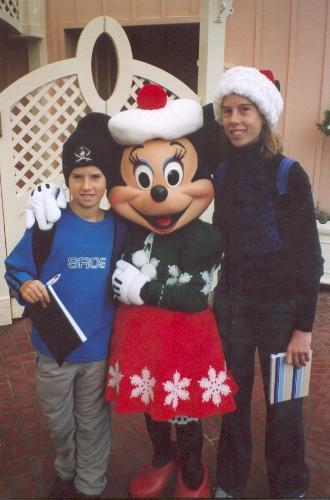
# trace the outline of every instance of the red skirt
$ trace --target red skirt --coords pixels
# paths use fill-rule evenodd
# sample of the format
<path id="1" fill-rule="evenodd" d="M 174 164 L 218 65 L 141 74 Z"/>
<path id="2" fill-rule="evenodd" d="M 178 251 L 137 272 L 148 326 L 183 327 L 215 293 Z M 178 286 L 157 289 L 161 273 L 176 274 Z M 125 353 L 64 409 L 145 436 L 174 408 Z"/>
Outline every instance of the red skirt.
<path id="1" fill-rule="evenodd" d="M 236 407 L 233 395 L 237 392 L 237 386 L 226 366 L 224 355 L 215 319 L 211 308 L 195 313 L 176 311 L 145 305 L 141 306 L 128 306 L 121 304 L 116 314 L 111 344 L 106 390 L 106 400 L 115 402 L 115 411 L 124 413 L 137 412 L 147 412 L 154 420 L 167 420 L 177 416 L 200 418 L 233 411 Z"/>

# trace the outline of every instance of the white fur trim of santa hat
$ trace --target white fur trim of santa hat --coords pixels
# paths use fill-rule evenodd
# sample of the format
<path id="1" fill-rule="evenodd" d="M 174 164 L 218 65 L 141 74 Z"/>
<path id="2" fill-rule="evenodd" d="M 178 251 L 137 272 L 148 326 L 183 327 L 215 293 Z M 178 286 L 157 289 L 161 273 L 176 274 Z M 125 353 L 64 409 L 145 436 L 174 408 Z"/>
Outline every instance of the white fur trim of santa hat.
<path id="1" fill-rule="evenodd" d="M 237 66 L 229 69 L 225 72 L 218 83 L 216 90 L 213 104 L 215 117 L 217 122 L 222 123 L 222 102 L 224 97 L 231 94 L 235 94 L 246 97 L 257 106 L 260 112 L 264 117 L 270 128 L 275 128 L 283 108 L 283 100 L 279 91 L 274 83 L 257 69 L 252 67 Z"/>
<path id="2" fill-rule="evenodd" d="M 135 145 L 142 144 L 148 140 L 157 139 L 171 140 L 182 137 L 194 132 L 203 126 L 203 113 L 201 105 L 197 102 L 190 99 L 183 99 L 168 100 L 165 106 L 159 109 L 139 109 L 135 108 L 120 112 L 109 120 L 109 129 L 112 136 L 116 142 L 122 145 Z"/>

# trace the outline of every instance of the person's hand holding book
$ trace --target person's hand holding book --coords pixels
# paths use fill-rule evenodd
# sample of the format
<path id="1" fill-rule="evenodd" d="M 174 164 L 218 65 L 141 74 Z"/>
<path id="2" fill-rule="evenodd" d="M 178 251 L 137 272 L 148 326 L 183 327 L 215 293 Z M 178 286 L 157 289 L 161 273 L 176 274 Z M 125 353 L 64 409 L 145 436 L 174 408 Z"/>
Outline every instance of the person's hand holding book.
<path id="1" fill-rule="evenodd" d="M 46 308 L 50 302 L 50 299 L 45 285 L 41 281 L 37 280 L 26 280 L 20 288 L 20 293 L 22 297 L 27 303 L 32 304 L 39 302 L 41 303 L 42 307 Z"/>
<path id="2" fill-rule="evenodd" d="M 309 360 L 312 336 L 311 332 L 306 332 L 295 329 L 292 335 L 289 343 L 287 349 L 286 363 L 293 366 L 300 367 L 305 366 Z"/>

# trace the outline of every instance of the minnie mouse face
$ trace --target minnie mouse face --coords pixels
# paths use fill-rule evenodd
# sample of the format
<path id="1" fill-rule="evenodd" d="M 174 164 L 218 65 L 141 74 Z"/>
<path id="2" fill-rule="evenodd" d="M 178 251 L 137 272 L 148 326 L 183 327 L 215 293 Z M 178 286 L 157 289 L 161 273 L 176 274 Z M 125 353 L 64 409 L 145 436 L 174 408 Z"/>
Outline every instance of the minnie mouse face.
<path id="1" fill-rule="evenodd" d="M 168 234 L 184 226 L 200 216 L 212 201 L 214 194 L 212 182 L 208 179 L 193 180 L 198 167 L 198 156 L 195 148 L 190 140 L 185 137 L 169 141 L 161 139 L 150 140 L 140 145 L 127 147 L 123 153 L 120 166 L 122 178 L 125 184 L 116 186 L 110 191 L 109 202 L 116 212 L 126 219 L 143 226 L 149 230 L 161 234 Z"/>

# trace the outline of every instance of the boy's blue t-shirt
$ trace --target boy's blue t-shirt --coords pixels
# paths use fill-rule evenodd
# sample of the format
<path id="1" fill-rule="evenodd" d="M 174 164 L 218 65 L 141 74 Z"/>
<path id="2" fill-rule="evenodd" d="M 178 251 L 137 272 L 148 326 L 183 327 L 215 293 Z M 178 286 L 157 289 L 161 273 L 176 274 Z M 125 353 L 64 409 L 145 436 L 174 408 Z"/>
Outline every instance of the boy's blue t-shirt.
<path id="1" fill-rule="evenodd" d="M 22 239 L 15 248 L 6 261 L 7 272 L 6 277 L 9 284 L 13 278 L 24 281 L 28 279 L 38 279 L 44 283 L 57 274 L 61 274 L 60 279 L 52 286 L 88 339 L 77 348 L 67 357 L 65 361 L 93 361 L 105 359 L 108 353 L 108 347 L 114 311 L 114 307 L 110 284 L 110 264 L 114 240 L 114 221 L 112 215 L 108 215 L 100 222 L 89 222 L 74 214 L 69 207 L 62 211 L 62 216 L 56 224 L 56 229 L 50 252 L 47 261 L 42 265 L 39 277 L 37 278 L 32 249 L 32 229 L 26 231 Z M 38 333 L 36 328 L 32 325 L 32 345 L 39 351 L 46 355 L 51 355 Z"/>

